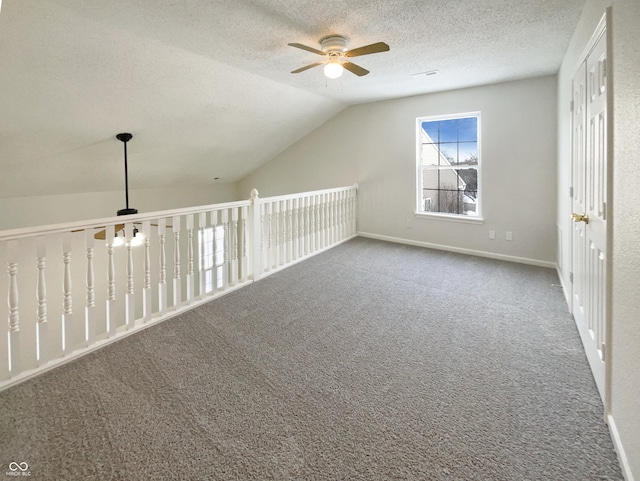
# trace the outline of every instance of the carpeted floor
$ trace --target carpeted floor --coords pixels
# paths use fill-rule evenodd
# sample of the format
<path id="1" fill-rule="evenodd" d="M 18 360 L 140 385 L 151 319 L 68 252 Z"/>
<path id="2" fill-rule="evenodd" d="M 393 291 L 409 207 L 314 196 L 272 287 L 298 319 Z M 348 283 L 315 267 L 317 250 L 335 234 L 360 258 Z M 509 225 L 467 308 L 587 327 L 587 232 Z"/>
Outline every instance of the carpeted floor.
<path id="1" fill-rule="evenodd" d="M 603 409 L 573 322 L 567 310 L 553 270 L 357 238 L 331 250 L 0 394 L 0 471 L 8 471 L 9 462 L 27 462 L 33 479 L 68 480 L 528 480 L 577 481 L 623 479 L 603 416 Z"/>

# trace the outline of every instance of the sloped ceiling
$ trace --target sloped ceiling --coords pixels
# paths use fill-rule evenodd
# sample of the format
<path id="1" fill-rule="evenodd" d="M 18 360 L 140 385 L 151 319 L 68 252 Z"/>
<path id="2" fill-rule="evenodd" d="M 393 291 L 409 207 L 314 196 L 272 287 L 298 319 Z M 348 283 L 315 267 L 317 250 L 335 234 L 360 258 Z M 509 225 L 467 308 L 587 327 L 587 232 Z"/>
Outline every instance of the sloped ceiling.
<path id="1" fill-rule="evenodd" d="M 122 145 L 114 136 L 121 131 L 135 135 L 128 146 L 130 188 L 141 188 L 235 182 L 351 104 L 360 103 L 556 73 L 586 0 L 350 0 L 317 2 L 308 0 L 3 0 L 0 21 L 0 197 L 8 197 L 118 190 L 123 188 Z M 296 41 L 319 49 L 319 39 L 329 34 L 346 35 L 351 49 L 383 40 L 391 46 L 391 51 L 353 59 L 372 73 L 362 78 L 346 72 L 340 80 L 327 81 L 318 67 L 293 76 L 290 71 L 320 59 L 313 54 L 286 45 Z M 436 76 L 411 76 L 434 68 L 441 72 Z"/>

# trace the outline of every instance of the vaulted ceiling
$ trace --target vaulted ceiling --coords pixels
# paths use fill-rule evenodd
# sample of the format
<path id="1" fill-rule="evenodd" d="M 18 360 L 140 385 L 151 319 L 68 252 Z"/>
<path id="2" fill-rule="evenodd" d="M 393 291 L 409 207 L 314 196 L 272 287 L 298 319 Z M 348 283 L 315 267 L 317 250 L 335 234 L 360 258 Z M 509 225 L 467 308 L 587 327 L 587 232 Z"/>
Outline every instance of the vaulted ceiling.
<path id="1" fill-rule="evenodd" d="M 114 136 L 121 131 L 135 135 L 128 145 L 131 189 L 237 181 L 349 105 L 556 73 L 586 0 L 326 0 L 322 2 L 299 0 L 3 0 L 0 19 L 0 198 L 123 189 L 122 145 Z M 372 72 L 361 78 L 346 72 L 340 80 L 327 81 L 319 67 L 294 75 L 289 72 L 319 59 L 315 54 L 287 46 L 292 41 L 319 48 L 319 40 L 329 34 L 346 35 L 350 49 L 384 40 L 391 51 L 357 58 L 353 61 Z M 412 76 L 435 68 L 441 73 L 436 76 Z"/>

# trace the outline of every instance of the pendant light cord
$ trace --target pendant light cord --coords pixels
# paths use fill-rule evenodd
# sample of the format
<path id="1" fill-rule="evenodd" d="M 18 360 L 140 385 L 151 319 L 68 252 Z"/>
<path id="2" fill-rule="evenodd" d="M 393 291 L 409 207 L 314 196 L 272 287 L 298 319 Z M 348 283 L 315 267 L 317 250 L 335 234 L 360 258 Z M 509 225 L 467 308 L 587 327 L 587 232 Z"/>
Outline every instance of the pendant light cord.
<path id="1" fill-rule="evenodd" d="M 128 177 L 128 164 L 127 147 L 127 143 L 133 136 L 129 133 L 121 133 L 116 135 L 116 138 L 124 143 L 124 155 L 125 177 L 125 190 L 126 208 L 118 210 L 117 215 L 126 215 L 135 214 L 138 212 L 137 209 L 130 208 L 129 205 Z"/>

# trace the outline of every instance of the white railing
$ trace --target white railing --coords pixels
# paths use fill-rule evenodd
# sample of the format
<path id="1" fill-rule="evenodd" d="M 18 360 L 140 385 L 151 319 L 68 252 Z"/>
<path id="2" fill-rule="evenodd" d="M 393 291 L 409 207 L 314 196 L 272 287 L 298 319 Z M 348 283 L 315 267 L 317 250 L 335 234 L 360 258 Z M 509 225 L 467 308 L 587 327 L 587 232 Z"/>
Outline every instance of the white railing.
<path id="1" fill-rule="evenodd" d="M 252 191 L 250 200 L 183 209 L 0 232 L 0 262 L 6 266 L 7 276 L 0 276 L 0 296 L 7 300 L 6 338 L 0 340 L 0 390 L 100 347 L 122 337 L 247 284 L 356 236 L 356 186 L 259 199 L 257 190 Z"/>

